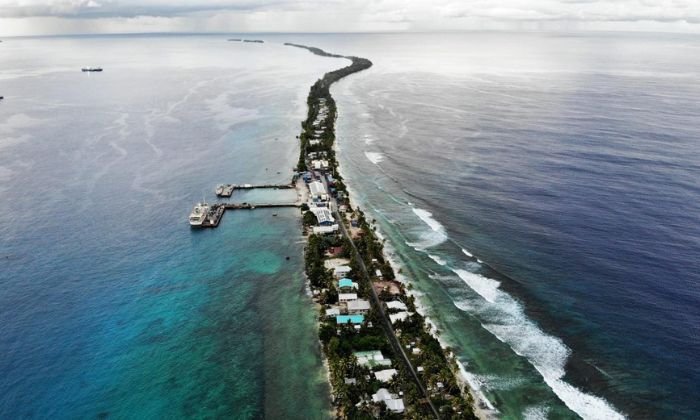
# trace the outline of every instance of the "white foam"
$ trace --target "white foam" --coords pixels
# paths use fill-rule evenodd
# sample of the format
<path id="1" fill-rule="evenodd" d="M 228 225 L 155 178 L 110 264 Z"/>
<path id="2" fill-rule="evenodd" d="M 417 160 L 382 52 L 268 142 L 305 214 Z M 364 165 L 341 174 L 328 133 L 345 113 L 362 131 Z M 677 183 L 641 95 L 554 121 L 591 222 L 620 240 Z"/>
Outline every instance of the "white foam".
<path id="1" fill-rule="evenodd" d="M 443 233 L 445 232 L 444 226 L 432 217 L 432 213 L 426 210 L 418 208 L 412 208 L 412 211 L 425 223 L 430 227 L 433 231 Z"/>
<path id="2" fill-rule="evenodd" d="M 547 420 L 548 418 L 549 407 L 541 405 L 537 405 L 535 406 L 530 406 L 523 410 L 522 416 L 524 420 Z"/>
<path id="3" fill-rule="evenodd" d="M 452 271 L 456 274 L 473 290 L 490 303 L 495 303 L 499 296 L 503 294 L 499 289 L 500 282 L 462 269 L 453 269 Z"/>
<path id="4" fill-rule="evenodd" d="M 377 165 L 384 160 L 384 156 L 382 153 L 376 152 L 365 152 L 365 155 L 369 161 L 376 165 Z"/>
<path id="5" fill-rule="evenodd" d="M 477 400 L 484 405 L 491 411 L 496 411 L 496 409 L 490 401 L 486 397 L 481 388 L 483 384 L 475 375 L 467 371 L 464 365 L 460 361 L 456 361 L 459 368 L 461 375 L 468 384 Z"/>
<path id="6" fill-rule="evenodd" d="M 469 257 L 472 257 L 473 259 L 473 254 L 471 253 L 467 250 L 463 248 L 461 249 L 463 253 Z"/>
<path id="7" fill-rule="evenodd" d="M 626 418 L 614 409 L 606 400 L 583 392 L 563 380 L 566 364 L 571 351 L 559 338 L 546 334 L 533 322 L 527 318 L 520 303 L 499 289 L 500 282 L 465 270 L 456 269 L 452 270 L 473 290 L 487 301 L 474 301 L 472 305 L 454 304 L 459 308 L 478 315 L 482 320 L 482 326 L 499 340 L 509 345 L 515 353 L 526 358 L 536 369 L 556 395 L 563 401 L 565 405 L 584 419 L 621 419 Z"/>
<path id="8" fill-rule="evenodd" d="M 447 263 L 444 259 L 436 255 L 430 254 L 428 254 L 429 257 L 438 264 L 442 266 L 445 266 Z"/>

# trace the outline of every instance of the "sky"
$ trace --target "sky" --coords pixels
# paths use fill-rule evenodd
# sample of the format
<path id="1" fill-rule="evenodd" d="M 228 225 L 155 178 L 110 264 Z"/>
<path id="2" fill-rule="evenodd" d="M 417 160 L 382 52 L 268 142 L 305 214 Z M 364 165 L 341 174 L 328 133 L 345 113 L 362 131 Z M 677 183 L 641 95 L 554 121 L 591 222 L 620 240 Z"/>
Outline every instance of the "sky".
<path id="1" fill-rule="evenodd" d="M 0 36 L 94 33 L 188 32 L 348 32 L 498 30 L 575 31 L 579 30 L 689 32 L 700 33 L 700 0 L 198 0 L 0 0 Z"/>

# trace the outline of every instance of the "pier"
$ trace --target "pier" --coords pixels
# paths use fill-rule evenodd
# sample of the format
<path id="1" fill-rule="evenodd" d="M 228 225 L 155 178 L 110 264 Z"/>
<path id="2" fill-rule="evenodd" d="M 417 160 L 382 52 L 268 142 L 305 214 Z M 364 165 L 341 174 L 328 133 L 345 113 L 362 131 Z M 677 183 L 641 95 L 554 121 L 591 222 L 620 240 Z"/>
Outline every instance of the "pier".
<path id="1" fill-rule="evenodd" d="M 301 202 L 297 202 L 293 203 L 222 203 L 212 204 L 209 212 L 201 227 L 206 228 L 217 228 L 226 210 L 250 210 L 266 208 L 297 208 L 301 207 Z"/>
<path id="2" fill-rule="evenodd" d="M 234 184 L 222 184 L 217 186 L 215 192 L 218 197 L 231 197 L 235 190 L 241 190 L 264 189 L 292 189 L 296 187 L 293 182 L 289 184 L 240 184 L 242 185 Z"/>
<path id="3" fill-rule="evenodd" d="M 249 210 L 269 208 L 300 208 L 307 199 L 306 188 L 305 184 L 301 178 L 295 176 L 290 184 L 221 184 L 216 187 L 215 192 L 217 196 L 227 198 L 232 196 L 235 190 L 270 189 L 297 189 L 297 199 L 295 202 L 267 203 L 253 203 L 243 202 L 239 203 L 229 202 L 222 202 L 211 204 L 207 215 L 204 221 L 197 227 L 208 228 L 217 228 L 224 214 L 228 210 Z"/>

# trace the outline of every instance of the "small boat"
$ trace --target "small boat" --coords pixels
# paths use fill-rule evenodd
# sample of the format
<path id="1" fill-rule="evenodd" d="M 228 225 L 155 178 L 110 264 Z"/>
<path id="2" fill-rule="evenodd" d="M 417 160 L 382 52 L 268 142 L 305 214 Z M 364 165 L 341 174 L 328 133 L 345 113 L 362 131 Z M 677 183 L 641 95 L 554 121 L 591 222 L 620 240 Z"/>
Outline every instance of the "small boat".
<path id="1" fill-rule="evenodd" d="M 200 202 L 195 205 L 192 211 L 189 216 L 189 222 L 191 226 L 196 227 L 201 227 L 204 222 L 209 214 L 210 206 L 205 202 Z"/>
<path id="2" fill-rule="evenodd" d="M 100 67 L 84 67 L 80 70 L 83 72 L 101 72 L 104 70 Z"/>

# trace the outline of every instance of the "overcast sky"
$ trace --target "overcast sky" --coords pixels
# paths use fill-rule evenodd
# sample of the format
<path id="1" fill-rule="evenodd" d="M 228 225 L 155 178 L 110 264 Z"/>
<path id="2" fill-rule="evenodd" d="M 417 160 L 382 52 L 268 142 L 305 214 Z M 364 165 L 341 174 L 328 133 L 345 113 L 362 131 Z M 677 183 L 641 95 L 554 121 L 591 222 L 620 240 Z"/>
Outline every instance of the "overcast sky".
<path id="1" fill-rule="evenodd" d="M 176 32 L 340 32 L 387 31 L 476 30 L 485 29 L 508 30 L 611 30 L 700 32 L 700 0 L 342 0 L 65 0 L 0 0 L 0 36 L 73 33 Z"/>

